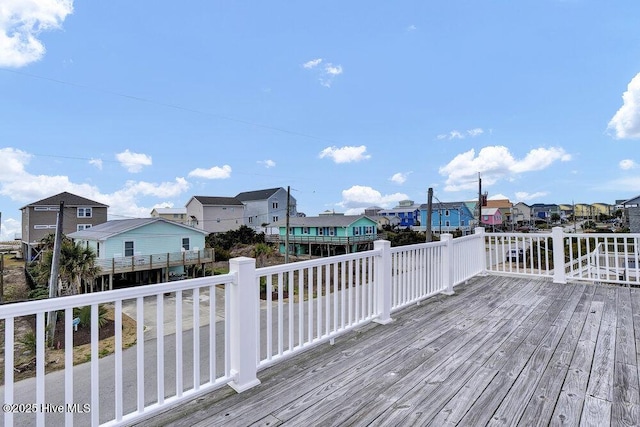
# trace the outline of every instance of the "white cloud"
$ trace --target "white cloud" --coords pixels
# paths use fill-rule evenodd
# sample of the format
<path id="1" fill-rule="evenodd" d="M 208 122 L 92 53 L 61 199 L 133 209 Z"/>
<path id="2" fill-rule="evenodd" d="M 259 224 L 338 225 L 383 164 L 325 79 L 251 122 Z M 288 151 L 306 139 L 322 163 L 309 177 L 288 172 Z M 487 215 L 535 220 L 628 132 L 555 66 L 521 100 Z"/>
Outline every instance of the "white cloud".
<path id="1" fill-rule="evenodd" d="M 265 166 L 265 168 L 271 168 L 276 166 L 276 162 L 272 160 L 267 159 L 267 160 L 260 161 L 256 162 Z"/>
<path id="2" fill-rule="evenodd" d="M 335 65 L 331 63 L 326 63 L 323 67 L 319 67 L 324 60 L 323 58 L 317 58 L 308 61 L 302 64 L 303 68 L 311 70 L 315 69 L 319 75 L 318 79 L 319 79 L 321 85 L 329 88 L 332 84 L 335 77 L 343 73 L 343 69 L 341 65 Z"/>
<path id="3" fill-rule="evenodd" d="M 94 165 L 97 169 L 102 170 L 103 166 L 103 162 L 102 159 L 90 159 L 89 162 L 89 164 Z"/>
<path id="4" fill-rule="evenodd" d="M 608 130 L 613 133 L 616 138 L 623 139 L 640 138 L 640 73 L 638 73 L 631 81 L 628 85 L 627 91 L 622 94 L 623 105 L 615 114 L 608 124 Z"/>
<path id="5" fill-rule="evenodd" d="M 327 157 L 332 159 L 336 163 L 347 163 L 360 161 L 370 159 L 370 155 L 366 154 L 367 147 L 363 145 L 358 147 L 352 146 L 346 146 L 339 148 L 334 146 L 325 148 L 319 155 L 321 159 Z"/>
<path id="6" fill-rule="evenodd" d="M 307 69 L 311 69 L 317 67 L 323 60 L 322 58 L 318 58 L 316 59 L 310 60 L 304 63 L 302 66 Z"/>
<path id="7" fill-rule="evenodd" d="M 633 160 L 629 159 L 625 159 L 621 161 L 620 160 L 619 165 L 620 169 L 624 170 L 628 170 L 633 169 L 637 167 L 637 163 Z"/>
<path id="8" fill-rule="evenodd" d="M 537 192 L 533 193 L 523 192 L 516 192 L 515 195 L 517 200 L 525 202 L 525 201 L 529 201 L 537 199 L 540 199 L 547 196 L 549 194 L 546 192 Z"/>
<path id="9" fill-rule="evenodd" d="M 389 208 L 395 206 L 399 201 L 409 199 L 408 195 L 401 193 L 396 193 L 388 195 L 383 195 L 378 191 L 370 187 L 357 185 L 342 191 L 342 201 L 337 205 L 343 208 L 351 210 L 351 211 L 375 205 L 377 206 Z"/>
<path id="10" fill-rule="evenodd" d="M 440 174 L 447 177 L 445 191 L 456 191 L 473 189 L 477 187 L 478 172 L 480 173 L 484 185 L 491 185 L 502 179 L 510 179 L 517 174 L 541 170 L 546 168 L 556 161 L 561 161 L 565 162 L 571 160 L 571 156 L 561 148 L 540 148 L 531 150 L 522 160 L 516 160 L 505 146 L 489 146 L 481 149 L 476 158 L 474 149 L 458 155 L 447 164 L 439 169 Z"/>
<path id="11" fill-rule="evenodd" d="M 44 55 L 46 50 L 44 44 L 37 38 L 42 31 L 60 29 L 67 16 L 73 12 L 73 0 L 3 0 L 0 9 L 0 66 L 7 67 L 21 67 L 40 60 Z"/>
<path id="12" fill-rule="evenodd" d="M 0 236 L 0 242 L 5 242 L 14 240 L 16 236 L 20 236 L 22 233 L 21 226 L 21 222 L 13 218 L 8 218 L 2 221 L 1 225 Z"/>
<path id="13" fill-rule="evenodd" d="M 126 149 L 125 151 L 120 153 L 116 154 L 116 159 L 122 164 L 120 165 L 124 167 L 131 173 L 136 173 L 141 171 L 144 166 L 150 166 L 152 163 L 152 158 L 146 154 L 138 153 L 134 153 Z"/>
<path id="14" fill-rule="evenodd" d="M 417 30 L 417 26 L 412 24 L 413 25 L 409 25 L 406 29 L 407 32 L 412 32 Z"/>
<path id="15" fill-rule="evenodd" d="M 30 173 L 25 169 L 32 157 L 29 153 L 12 148 L 0 148 L 0 156 L 2 163 L 0 170 L 0 195 L 21 203 L 30 203 L 65 191 L 109 205 L 109 219 L 118 218 L 148 217 L 151 210 L 148 206 L 138 206 L 143 197 L 165 199 L 179 197 L 190 188 L 190 184 L 183 178 L 178 177 L 172 182 L 153 183 L 141 181 L 127 181 L 121 189 L 109 194 L 102 193 L 98 187 L 89 184 L 72 182 L 66 175 L 35 175 Z M 4 216 L 2 234 L 14 232 L 12 228 L 5 229 L 11 218 Z M 18 226 L 15 233 L 21 232 Z M 13 234 L 8 235 L 13 239 Z"/>
<path id="16" fill-rule="evenodd" d="M 465 131 L 453 130 L 446 134 L 440 134 L 435 137 L 439 140 L 445 140 L 464 139 L 468 136 L 473 138 L 483 134 L 484 130 L 481 128 L 470 129 Z"/>
<path id="17" fill-rule="evenodd" d="M 24 167 L 30 161 L 32 156 L 28 153 L 20 150 L 9 147 L 9 148 L 0 148 L 0 158 L 2 158 L 2 167 L 0 167 L 0 181 L 11 180 L 17 180 L 26 173 Z"/>
<path id="18" fill-rule="evenodd" d="M 391 181 L 397 184 L 401 184 L 405 183 L 408 178 L 408 175 L 412 173 L 413 172 L 408 172 L 402 173 L 404 172 L 398 172 L 391 177 L 390 180 Z"/>
<path id="19" fill-rule="evenodd" d="M 197 168 L 189 172 L 188 176 L 192 177 L 196 177 L 210 179 L 226 179 L 231 176 L 232 168 L 228 165 L 224 165 L 221 167 L 215 166 L 208 169 Z"/>

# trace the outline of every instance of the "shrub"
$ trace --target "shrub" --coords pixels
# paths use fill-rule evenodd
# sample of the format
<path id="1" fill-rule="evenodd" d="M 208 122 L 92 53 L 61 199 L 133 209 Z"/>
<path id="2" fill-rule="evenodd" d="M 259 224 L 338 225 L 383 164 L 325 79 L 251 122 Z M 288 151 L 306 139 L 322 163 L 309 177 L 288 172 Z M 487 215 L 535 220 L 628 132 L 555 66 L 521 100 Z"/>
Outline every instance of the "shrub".
<path id="1" fill-rule="evenodd" d="M 90 327 L 91 323 L 91 306 L 82 306 L 84 307 L 74 308 L 74 317 L 79 318 L 79 326 L 84 327 Z M 106 325 L 107 321 L 106 316 L 107 312 L 105 307 L 102 305 L 98 305 L 98 327 L 100 328 Z"/>

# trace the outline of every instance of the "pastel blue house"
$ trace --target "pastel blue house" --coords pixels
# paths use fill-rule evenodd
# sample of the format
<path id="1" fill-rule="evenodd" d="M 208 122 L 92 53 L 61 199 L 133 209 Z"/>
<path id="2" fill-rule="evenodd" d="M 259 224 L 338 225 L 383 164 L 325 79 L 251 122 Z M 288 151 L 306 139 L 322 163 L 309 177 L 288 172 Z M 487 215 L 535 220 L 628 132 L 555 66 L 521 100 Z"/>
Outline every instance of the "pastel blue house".
<path id="1" fill-rule="evenodd" d="M 377 221 L 364 215 L 348 215 L 332 213 L 327 213 L 314 217 L 297 217 L 289 219 L 289 234 L 287 239 L 286 222 L 281 220 L 276 224 L 279 229 L 279 234 L 277 238 L 280 253 L 285 253 L 287 240 L 290 247 L 289 254 L 300 255 L 331 255 L 355 252 L 364 248 L 369 249 L 377 238 Z"/>
<path id="2" fill-rule="evenodd" d="M 209 232 L 183 224 L 157 217 L 107 221 L 88 229 L 68 234 L 69 238 L 93 250 L 97 257 L 97 265 L 101 267 L 103 275 L 109 275 L 109 289 L 113 287 L 114 274 L 139 273 L 128 278 L 129 282 L 139 283 L 160 282 L 163 276 L 166 281 L 174 277 L 182 277 L 185 273 L 185 266 L 213 262 L 213 253 L 205 249 L 205 239 Z"/>
<path id="3" fill-rule="evenodd" d="M 449 202 L 445 203 L 432 203 L 432 209 L 431 228 L 433 233 L 450 233 L 456 231 L 460 231 L 464 234 L 468 234 L 475 222 L 473 214 L 466 203 L 462 202 Z M 427 224 L 427 220 L 428 204 L 423 204 L 420 208 L 420 216 L 422 224 Z"/>

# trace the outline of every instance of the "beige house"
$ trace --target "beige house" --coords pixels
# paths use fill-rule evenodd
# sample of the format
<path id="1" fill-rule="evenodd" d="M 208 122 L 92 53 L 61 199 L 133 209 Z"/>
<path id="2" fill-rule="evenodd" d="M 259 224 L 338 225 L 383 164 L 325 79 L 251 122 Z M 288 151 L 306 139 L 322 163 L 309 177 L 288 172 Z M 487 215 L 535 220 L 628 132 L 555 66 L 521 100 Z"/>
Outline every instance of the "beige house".
<path id="1" fill-rule="evenodd" d="M 107 205 L 67 192 L 64 192 L 27 205 L 21 208 L 22 214 L 22 251 L 27 261 L 33 260 L 39 253 L 38 248 L 42 239 L 56 232 L 58 213 L 63 202 L 63 231 L 65 235 L 78 231 L 84 230 L 107 221 Z"/>
<path id="2" fill-rule="evenodd" d="M 244 224 L 245 210 L 245 205 L 238 199 L 234 197 L 193 196 L 186 205 L 187 225 L 212 233 L 219 233 L 237 229 Z"/>
<path id="3" fill-rule="evenodd" d="M 178 223 L 187 225 L 189 222 L 187 216 L 187 208 L 154 208 L 151 212 L 151 217 L 156 218 L 161 218 Z"/>

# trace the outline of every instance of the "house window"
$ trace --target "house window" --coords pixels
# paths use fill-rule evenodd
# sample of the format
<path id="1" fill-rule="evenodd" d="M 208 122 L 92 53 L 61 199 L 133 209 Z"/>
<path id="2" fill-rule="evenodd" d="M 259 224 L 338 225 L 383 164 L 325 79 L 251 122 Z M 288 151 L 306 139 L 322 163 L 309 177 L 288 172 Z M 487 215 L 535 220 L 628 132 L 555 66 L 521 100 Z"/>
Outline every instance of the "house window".
<path id="1" fill-rule="evenodd" d="M 96 257 L 98 258 L 100 257 L 101 247 L 101 243 L 99 242 L 97 242 L 96 251 Z"/>
<path id="2" fill-rule="evenodd" d="M 92 208 L 88 207 L 83 207 L 85 208 L 80 207 L 78 208 L 77 209 L 77 217 L 80 218 L 88 218 L 92 217 Z"/>
<path id="3" fill-rule="evenodd" d="M 318 227 L 318 234 L 319 236 L 323 236 L 324 234 L 324 228 L 322 227 Z"/>
<path id="4" fill-rule="evenodd" d="M 294 227 L 291 227 L 289 230 L 289 234 L 292 235 L 294 234 Z"/>
<path id="5" fill-rule="evenodd" d="M 253 223 L 253 217 L 249 217 L 248 219 L 248 223 L 251 224 Z"/>
<path id="6" fill-rule="evenodd" d="M 134 254 L 134 242 L 132 241 L 125 241 L 124 244 L 124 256 L 133 256 Z"/>
<path id="7" fill-rule="evenodd" d="M 309 228 L 307 227 L 303 227 L 302 229 L 302 233 L 305 234 L 309 234 Z"/>
<path id="8" fill-rule="evenodd" d="M 450 212 L 447 208 L 447 210 L 445 210 L 445 216 L 450 216 Z"/>
<path id="9" fill-rule="evenodd" d="M 277 222 L 278 220 L 278 216 L 273 216 L 272 218 L 272 222 Z"/>
<path id="10" fill-rule="evenodd" d="M 182 248 L 186 251 L 190 250 L 190 239 L 188 238 L 182 238 Z"/>
<path id="11" fill-rule="evenodd" d="M 273 202 L 272 205 L 272 209 L 278 209 L 278 202 Z"/>
<path id="12" fill-rule="evenodd" d="M 353 235 L 356 236 L 360 235 L 360 228 L 358 227 L 354 227 L 353 230 Z"/>
<path id="13" fill-rule="evenodd" d="M 218 223 L 220 223 L 221 219 L 220 221 L 220 218 L 217 218 L 216 221 Z"/>
<path id="14" fill-rule="evenodd" d="M 336 232 L 336 228 L 334 227 L 330 227 L 328 230 L 330 236 L 335 236 Z"/>
<path id="15" fill-rule="evenodd" d="M 45 229 L 56 229 L 56 225 L 34 225 L 34 229 L 40 230 Z"/>
<path id="16" fill-rule="evenodd" d="M 77 227 L 77 231 L 80 231 L 88 229 L 92 227 L 92 225 L 90 224 L 78 224 Z"/>
<path id="17" fill-rule="evenodd" d="M 445 221 L 445 225 L 446 227 L 450 227 L 450 221 L 446 220 L 448 221 Z"/>

